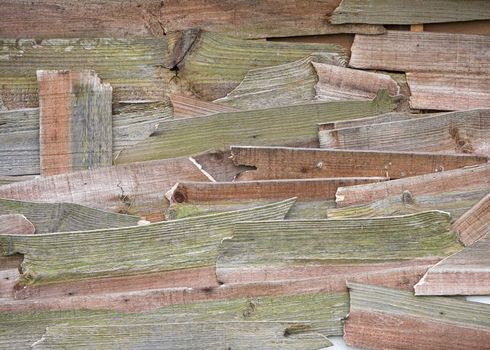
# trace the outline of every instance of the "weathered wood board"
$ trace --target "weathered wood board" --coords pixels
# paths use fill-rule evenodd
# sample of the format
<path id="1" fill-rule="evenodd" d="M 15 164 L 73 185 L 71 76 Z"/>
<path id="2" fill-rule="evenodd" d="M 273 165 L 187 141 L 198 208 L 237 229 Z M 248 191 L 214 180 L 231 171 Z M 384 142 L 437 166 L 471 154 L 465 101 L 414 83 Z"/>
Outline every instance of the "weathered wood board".
<path id="1" fill-rule="evenodd" d="M 0 234 L 35 234 L 35 227 L 24 215 L 20 214 L 5 214 L 0 211 Z"/>
<path id="2" fill-rule="evenodd" d="M 347 120 L 339 121 L 328 123 L 323 123 L 319 124 L 319 131 L 346 128 L 351 128 L 364 126 L 368 126 L 376 124 L 387 123 L 398 121 L 408 120 L 431 115 L 432 114 L 419 114 L 403 112 L 388 112 L 390 113 L 381 114 L 376 116 Z"/>
<path id="3" fill-rule="evenodd" d="M 210 115 L 218 113 L 227 112 L 233 112 L 238 111 L 238 109 L 217 103 L 213 103 L 199 100 L 191 97 L 182 96 L 178 95 L 169 95 L 173 110 L 173 119 L 189 118 Z"/>
<path id="4" fill-rule="evenodd" d="M 477 203 L 457 220 L 452 224 L 452 229 L 459 233 L 461 241 L 466 245 L 470 245 L 481 238 L 488 234 L 490 230 L 490 194 L 488 194 Z"/>

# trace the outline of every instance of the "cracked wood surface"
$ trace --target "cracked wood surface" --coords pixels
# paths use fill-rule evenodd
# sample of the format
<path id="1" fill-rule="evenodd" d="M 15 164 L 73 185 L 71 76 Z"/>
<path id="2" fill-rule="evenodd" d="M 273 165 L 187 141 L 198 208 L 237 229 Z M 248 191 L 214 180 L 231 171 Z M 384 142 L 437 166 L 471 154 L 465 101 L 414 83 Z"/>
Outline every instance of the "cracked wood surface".
<path id="1" fill-rule="evenodd" d="M 34 226 L 24 215 L 20 214 L 6 214 L 0 211 L 0 234 L 14 234 L 18 235 L 27 234 L 34 234 L 36 230 Z"/>
<path id="2" fill-rule="evenodd" d="M 337 191 L 336 198 L 337 207 L 343 207 L 351 205 L 364 204 L 383 199 L 387 197 L 394 197 L 401 198 L 404 191 L 408 191 L 416 198 L 421 195 L 432 195 L 447 192 L 458 192 L 479 190 L 490 187 L 490 165 L 484 165 L 468 167 L 429 174 L 413 177 L 388 181 L 384 183 L 359 185 L 347 187 L 339 187 Z"/>
<path id="3" fill-rule="evenodd" d="M 135 214 L 146 217 L 149 221 L 158 221 L 163 219 L 167 203 L 164 195 L 177 181 L 206 181 L 210 180 L 187 158 L 170 159 L 128 164 L 51 176 L 0 186 L 0 198 L 4 198 L 51 203 L 62 202 L 74 203 L 125 214 Z"/>
<path id="4" fill-rule="evenodd" d="M 171 31 L 199 28 L 211 31 L 224 33 L 245 38 L 258 38 L 345 33 L 357 33 L 378 34 L 384 31 L 382 26 L 359 24 L 332 25 L 325 20 L 334 10 L 341 0 L 309 0 L 298 2 L 294 0 L 269 0 L 252 3 L 244 1 L 200 0 L 168 0 L 163 2 L 159 0 L 146 0 L 135 2 L 116 2 L 109 0 L 102 0 L 95 3 L 81 4 L 72 1 L 40 0 L 31 5 L 13 0 L 2 0 L 2 12 L 5 19 L 0 25 L 0 37 L 20 37 L 33 36 L 41 38 L 62 37 L 86 37 L 162 36 Z"/>
<path id="5" fill-rule="evenodd" d="M 466 245 L 469 245 L 483 237 L 490 232 L 490 193 L 489 193 L 458 219 L 453 224 L 452 229 L 458 232 L 460 236 L 460 240 Z"/>
<path id="6" fill-rule="evenodd" d="M 456 235 L 449 230 L 450 217 L 448 213 L 434 211 L 411 215 L 380 218 L 336 220 L 301 220 L 246 222 L 237 223 L 233 230 L 233 236 L 223 240 L 216 265 L 218 281 L 226 283 L 239 283 L 260 281 L 291 280 L 308 277 L 316 277 L 339 274 L 345 277 L 377 270 L 407 268 L 421 264 L 432 264 L 462 248 Z"/>
<path id="7" fill-rule="evenodd" d="M 490 74 L 465 74 L 442 72 L 407 72 L 406 76 L 411 93 L 410 100 L 410 107 L 416 109 L 449 110 L 460 110 L 480 108 L 490 108 L 490 90 L 488 87 L 488 81 L 490 78 Z"/>
<path id="8" fill-rule="evenodd" d="M 424 72 L 438 71 L 442 73 L 481 74 L 487 76 L 490 72 L 490 50 L 486 49 L 490 46 L 490 36 L 444 33 L 389 31 L 385 34 L 372 36 L 356 35 L 352 48 L 352 55 L 349 63 L 350 67 L 365 69 L 377 69 L 393 71 Z"/>
<path id="9" fill-rule="evenodd" d="M 73 281 L 101 277 L 113 277 L 155 272 L 173 271 L 188 268 L 214 266 L 221 240 L 230 235 L 233 224 L 238 221 L 251 220 L 283 219 L 295 200 L 291 199 L 267 205 L 243 210 L 172 221 L 167 221 L 143 226 L 85 231 L 30 235 L 0 235 L 0 244 L 3 255 L 11 255 L 19 252 L 25 256 L 21 266 L 22 275 L 19 284 L 24 286 L 48 284 L 55 282 Z M 74 254 L 74 244 L 78 253 Z"/>
<path id="10" fill-rule="evenodd" d="M 393 179 L 449 170 L 487 162 L 487 157 L 481 157 L 469 155 L 450 155 L 431 153 L 388 152 L 374 151 L 339 150 L 304 148 L 276 147 L 231 146 L 234 164 L 239 165 L 253 166 L 257 169 L 242 172 L 236 179 L 241 180 L 254 180 L 300 178 L 352 177 L 387 177 Z"/>
<path id="11" fill-rule="evenodd" d="M 37 79 L 39 86 L 40 150 L 40 171 L 43 176 L 59 174 L 88 169 L 92 169 L 112 165 L 112 88 L 109 84 L 103 83 L 94 71 L 87 70 L 76 72 L 58 70 L 54 71 L 37 70 Z"/>
<path id="12" fill-rule="evenodd" d="M 21 201 L 0 198 L 0 215 L 15 214 L 22 214 L 34 225 L 36 234 L 57 232 L 76 231 L 117 227 L 136 226 L 141 219 L 136 216 L 125 215 L 107 212 L 76 204 L 70 203 L 41 203 Z M 1 232 L 5 234 L 10 232 Z"/>
<path id="13" fill-rule="evenodd" d="M 238 111 L 238 109 L 217 103 L 208 102 L 193 98 L 174 94 L 169 96 L 170 98 L 173 110 L 173 118 L 177 119 L 197 117 L 210 115 L 218 113 L 229 112 L 233 112 Z"/>
<path id="14" fill-rule="evenodd" d="M 350 290 L 350 312 L 345 324 L 345 331 L 344 338 L 348 346 L 373 349 L 459 349 L 489 349 L 490 339 L 490 306 L 483 304 L 441 297 L 415 297 L 413 293 L 370 285 L 348 282 L 348 286 Z"/>
<path id="15" fill-rule="evenodd" d="M 167 158 L 183 155 L 195 155 L 207 152 L 225 151 L 230 145 L 238 143 L 254 145 L 288 145 L 302 143 L 316 143 L 318 134 L 316 124 L 323 122 L 375 115 L 393 110 L 395 106 L 395 101 L 387 95 L 386 91 L 381 91 L 373 101 L 362 101 L 313 103 L 294 106 L 273 108 L 261 110 L 221 113 L 209 116 L 169 121 L 160 123 L 160 130 L 151 137 L 133 147 L 123 151 L 115 161 L 119 163 L 126 163 L 144 160 Z"/>
<path id="16" fill-rule="evenodd" d="M 460 153 L 490 156 L 490 109 L 475 110 L 447 113 L 392 122 L 349 128 L 319 131 L 320 147 L 325 148 L 394 151 L 449 153 Z"/>
<path id="17" fill-rule="evenodd" d="M 490 19 L 490 4 L 485 0 L 467 0 L 463 2 L 452 0 L 438 0 L 424 1 L 415 3 L 409 0 L 343 0 L 331 15 L 330 22 L 334 24 L 350 23 L 381 24 L 413 24 L 436 23 L 465 21 Z"/>

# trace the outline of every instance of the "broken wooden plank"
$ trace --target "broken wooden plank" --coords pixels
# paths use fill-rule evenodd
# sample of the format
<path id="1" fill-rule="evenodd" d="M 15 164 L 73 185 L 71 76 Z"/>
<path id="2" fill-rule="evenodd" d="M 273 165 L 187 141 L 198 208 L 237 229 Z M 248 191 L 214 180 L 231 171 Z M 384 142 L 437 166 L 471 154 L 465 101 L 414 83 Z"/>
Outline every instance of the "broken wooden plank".
<path id="1" fill-rule="evenodd" d="M 360 32 L 371 34 L 378 34 L 384 31 L 382 26 L 359 24 L 333 25 L 326 22 L 325 17 L 332 13 L 338 4 L 338 0 L 330 0 L 324 1 L 310 0 L 299 3 L 293 0 L 272 0 L 262 1 L 254 4 L 215 0 L 211 1 L 195 0 L 182 2 L 175 0 L 162 2 L 158 0 L 146 0 L 135 3 L 115 3 L 109 0 L 100 1 L 96 4 L 82 4 L 66 1 L 41 0 L 29 5 L 12 0 L 4 0 L 2 9 L 5 21 L 0 24 L 0 37 L 22 37 L 31 36 L 40 38 L 65 37 L 116 37 L 156 35 L 162 36 L 171 31 L 200 28 L 214 32 L 219 32 L 246 38 L 260 38 Z"/>
<path id="2" fill-rule="evenodd" d="M 460 250 L 461 246 L 456 235 L 449 230 L 450 215 L 443 212 L 434 211 L 410 215 L 381 218 L 334 220 L 297 220 L 250 222 L 239 222 L 234 227 L 232 237 L 223 240 L 216 265 L 216 273 L 219 281 L 223 283 L 249 283 L 259 281 L 288 280 L 339 274 L 344 276 L 342 284 L 349 275 L 362 274 L 377 270 L 414 266 L 423 261 L 430 264 Z"/>
<path id="3" fill-rule="evenodd" d="M 420 32 L 389 31 L 385 34 L 373 36 L 356 35 L 352 48 L 352 55 L 349 63 L 350 67 L 365 69 L 377 69 L 393 71 L 423 72 L 434 71 L 467 74 L 490 74 L 490 51 L 485 49 L 490 45 L 490 36 L 476 35 Z"/>
<path id="4" fill-rule="evenodd" d="M 356 100 L 370 100 L 374 98 L 379 90 L 385 89 L 393 96 L 400 94 L 400 88 L 396 81 L 386 74 L 368 72 L 327 64 L 312 62 L 318 77 L 318 82 L 315 86 L 316 96 L 318 100 L 327 101 Z"/>
<path id="5" fill-rule="evenodd" d="M 490 194 L 489 194 L 483 198 L 469 210 L 453 223 L 452 229 L 459 233 L 461 241 L 466 245 L 470 245 L 490 232 Z"/>
<path id="6" fill-rule="evenodd" d="M 18 214 L 4 214 L 0 212 L 0 234 L 13 234 L 17 235 L 28 234 L 34 234 L 36 230 L 34 226 L 24 215 Z"/>
<path id="7" fill-rule="evenodd" d="M 370 150 L 391 151 L 449 153 L 463 153 L 490 156 L 490 109 L 475 110 L 455 112 L 394 122 L 349 128 L 319 131 L 320 147 L 325 148 Z"/>
<path id="8" fill-rule="evenodd" d="M 490 230 L 489 228 L 485 236 L 463 250 L 448 257 L 429 269 L 422 279 L 415 286 L 415 295 L 490 295 L 490 238 L 488 234 Z"/>
<path id="9" fill-rule="evenodd" d="M 230 145 L 238 143 L 254 145 L 286 145 L 312 143 L 317 143 L 317 132 L 316 123 L 373 115 L 390 111 L 395 108 L 394 99 L 390 98 L 386 92 L 380 92 L 374 101 L 361 101 L 314 103 L 309 104 L 260 110 L 225 113 L 202 117 L 170 121 L 161 123 L 160 130 L 151 137 L 133 147 L 123 151 L 115 161 L 117 163 L 125 163 L 144 160 L 174 157 L 180 155 L 195 155 L 206 152 L 225 151 Z"/>
<path id="10" fill-rule="evenodd" d="M 325 218 L 325 201 L 334 199 L 337 187 L 387 180 L 384 178 L 377 178 L 346 178 L 283 180 L 246 181 L 236 182 L 184 182 L 176 184 L 166 195 L 170 202 L 170 206 L 165 217 L 174 219 L 238 209 L 254 206 L 258 203 L 266 203 L 287 198 L 296 197 L 297 201 L 288 213 L 287 218 L 298 217 L 309 217 Z"/>
<path id="11" fill-rule="evenodd" d="M 78 72 L 37 70 L 37 77 L 39 88 L 40 146 L 40 165 L 41 175 L 45 176 L 66 173 L 74 171 L 97 168 L 112 165 L 112 87 L 108 84 L 103 83 L 94 71 L 87 70 Z"/>
<path id="12" fill-rule="evenodd" d="M 345 128 L 349 128 L 365 126 L 384 123 L 414 119 L 420 117 L 428 116 L 431 114 L 418 114 L 403 112 L 390 112 L 388 113 L 382 114 L 375 116 L 348 120 L 342 121 L 338 121 L 327 123 L 323 123 L 319 124 L 319 131 L 336 129 Z"/>
<path id="13" fill-rule="evenodd" d="M 243 210 L 172 221 L 167 221 L 143 226 L 59 233 L 30 235 L 0 235 L 0 245 L 3 256 L 18 253 L 23 253 L 22 274 L 18 285 L 25 286 L 106 277 L 128 276 L 145 273 L 169 271 L 214 266 L 221 240 L 231 234 L 231 228 L 235 222 L 247 220 L 283 219 L 294 202 L 294 199 Z M 73 254 L 74 243 L 81 254 Z"/>
<path id="14" fill-rule="evenodd" d="M 489 75 L 452 73 L 444 72 L 407 72 L 407 80 L 411 91 L 410 102 L 411 108 L 418 109 L 447 110 L 460 110 L 480 108 L 490 108 L 490 90 L 487 83 L 489 79 Z"/>
<path id="15" fill-rule="evenodd" d="M 170 98 L 173 109 L 173 118 L 179 119 L 184 118 L 189 118 L 210 115 L 218 113 L 229 112 L 233 112 L 238 111 L 238 109 L 217 103 L 206 102 L 201 100 L 189 97 L 177 95 L 170 95 Z"/>
<path id="16" fill-rule="evenodd" d="M 36 79 L 36 70 L 57 70 L 61 69 L 74 70 L 91 69 L 96 71 L 103 81 L 109 83 L 113 88 L 113 98 L 115 102 L 125 100 L 148 99 L 159 100 L 163 99 L 165 87 L 164 78 L 171 73 L 164 72 L 160 67 L 164 64 L 167 45 L 166 39 L 153 38 L 121 39 L 47 39 L 43 40 L 25 39 L 5 39 L 0 41 L 0 51 L 3 58 L 0 62 L 0 95 L 8 109 L 34 107 L 38 107 L 38 87 Z"/>
<path id="17" fill-rule="evenodd" d="M 317 178 L 338 177 L 387 177 L 393 179 L 449 170 L 487 162 L 487 157 L 483 157 L 468 155 L 452 155 L 430 153 L 388 152 L 375 151 L 339 150 L 304 148 L 276 147 L 231 146 L 234 164 L 252 166 L 256 168 L 242 173 L 236 178 L 240 180 L 248 180 Z"/>
<path id="18" fill-rule="evenodd" d="M 406 349 L 411 348 L 422 349 L 488 349 L 490 342 L 490 306 L 483 304 L 442 297 L 415 297 L 412 292 L 403 291 L 370 285 L 348 282 L 348 286 L 350 290 L 350 312 L 345 324 L 345 331 L 344 338 L 348 346 L 375 349 Z"/>
<path id="19" fill-rule="evenodd" d="M 0 186 L 0 198 L 5 198 L 50 203 L 67 202 L 85 205 L 96 208 L 126 214 L 135 214 L 146 217 L 150 221 L 162 220 L 167 204 L 164 194 L 177 182 L 182 180 L 197 181 L 206 181 L 210 180 L 187 158 L 171 159 L 136 163 L 51 176 Z"/>
<path id="20" fill-rule="evenodd" d="M 330 22 L 334 24 L 351 23 L 385 24 L 395 24 L 406 25 L 430 23 L 456 22 L 461 21 L 482 20 L 490 18 L 490 4 L 484 0 L 470 0 L 463 3 L 451 0 L 433 0 L 429 2 L 423 2 L 415 4 L 409 0 L 370 0 L 366 1 L 354 0 L 343 0 L 330 17 Z"/>
<path id="21" fill-rule="evenodd" d="M 89 230 L 116 227 L 136 226 L 141 219 L 136 216 L 125 215 L 107 212 L 76 204 L 70 203 L 41 203 L 21 201 L 0 198 L 0 215 L 13 214 L 22 214 L 34 225 L 36 234 L 44 233 Z"/>

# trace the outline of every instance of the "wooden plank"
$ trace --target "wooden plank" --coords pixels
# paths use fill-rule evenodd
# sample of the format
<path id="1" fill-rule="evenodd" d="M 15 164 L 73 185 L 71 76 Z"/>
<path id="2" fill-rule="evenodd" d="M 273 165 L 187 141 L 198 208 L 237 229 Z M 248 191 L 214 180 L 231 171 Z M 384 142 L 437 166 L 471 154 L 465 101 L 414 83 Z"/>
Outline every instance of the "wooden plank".
<path id="1" fill-rule="evenodd" d="M 176 182 L 184 180 L 197 181 L 206 181 L 210 180 L 187 158 L 172 159 L 138 163 L 81 171 L 73 173 L 56 175 L 0 186 L 0 198 L 5 198 L 48 203 L 67 202 L 85 205 L 96 208 L 126 214 L 134 214 L 145 216 L 147 220 L 154 221 L 162 220 L 167 205 L 164 195 Z"/>
<path id="2" fill-rule="evenodd" d="M 418 114 L 403 112 L 392 112 L 388 113 L 382 114 L 376 116 L 347 120 L 338 121 L 329 123 L 323 123 L 319 124 L 319 131 L 336 129 L 345 128 L 351 128 L 356 127 L 367 126 L 375 124 L 387 123 L 391 122 L 407 120 L 432 115 L 430 114 Z"/>
<path id="3" fill-rule="evenodd" d="M 33 4 L 27 4 L 13 0 L 3 0 L 2 8 L 5 19 L 0 25 L 0 37 L 23 37 L 30 36 L 42 38 L 63 37 L 115 37 L 152 35 L 161 36 L 170 31 L 199 28 L 214 32 L 219 32 L 246 38 L 259 38 L 360 32 L 378 34 L 384 31 L 382 26 L 364 25 L 331 25 L 325 21 L 325 17 L 332 13 L 338 4 L 338 0 L 328 0 L 324 1 L 310 0 L 299 3 L 293 0 L 269 0 L 251 4 L 246 2 L 238 3 L 232 1 L 206 0 L 188 0 L 184 2 L 175 0 L 168 0 L 163 3 L 159 0 L 146 0 L 135 3 L 130 2 L 118 3 L 108 0 L 103 0 L 93 4 L 81 4 L 69 1 L 40 0 Z"/>
<path id="4" fill-rule="evenodd" d="M 146 99 L 153 100 L 163 100 L 165 87 L 164 80 L 174 73 L 161 69 L 165 62 L 165 53 L 168 47 L 166 40 L 157 38 L 120 38 L 118 39 L 46 39 L 42 40 L 26 39 L 3 39 L 0 43 L 0 50 L 3 58 L 0 62 L 0 96 L 9 109 L 33 107 L 38 107 L 38 87 L 36 79 L 36 70 L 76 70 L 91 69 L 96 71 L 103 81 L 109 83 L 113 88 L 113 98 L 114 102 L 126 100 Z"/>
<path id="5" fill-rule="evenodd" d="M 319 131 L 320 147 L 325 148 L 371 150 L 446 153 L 460 153 L 490 156 L 490 109 L 475 110 L 447 113 L 431 116 L 400 121 L 357 127 Z"/>
<path id="6" fill-rule="evenodd" d="M 317 143 L 317 132 L 316 123 L 373 115 L 390 111 L 395 108 L 395 101 L 382 91 L 373 101 L 360 101 L 313 103 L 302 105 L 241 112 L 222 113 L 209 116 L 164 122 L 160 124 L 160 131 L 148 139 L 122 152 L 116 159 L 116 163 L 125 163 L 144 160 L 168 158 L 183 155 L 196 155 L 206 152 L 226 151 L 230 145 L 238 143 L 254 145 L 287 145 L 311 143 Z"/>
<path id="7" fill-rule="evenodd" d="M 410 31 L 415 32 L 423 32 L 424 30 L 424 24 L 411 24 L 410 29 Z"/>
<path id="8" fill-rule="evenodd" d="M 108 84 L 103 83 L 94 71 L 73 72 L 69 71 L 53 71 L 37 70 L 37 79 L 39 84 L 40 148 L 40 169 L 43 176 L 66 173 L 79 170 L 92 169 L 112 165 L 112 87 Z"/>
<path id="9" fill-rule="evenodd" d="M 9 215 L 22 214 L 35 226 L 35 233 L 45 233 L 71 231 L 75 231 L 132 226 L 137 225 L 141 219 L 136 216 L 125 215 L 107 212 L 76 204 L 70 203 L 41 203 L 21 201 L 0 198 L 0 215 Z"/>
<path id="10" fill-rule="evenodd" d="M 218 103 L 212 103 L 203 101 L 193 98 L 174 94 L 169 96 L 172 104 L 173 110 L 173 118 L 179 119 L 183 118 L 187 118 L 203 116 L 210 115 L 218 113 L 227 112 L 233 112 L 238 111 L 238 109 L 231 107 L 226 106 Z"/>
<path id="11" fill-rule="evenodd" d="M 249 283 L 260 281 L 288 280 L 335 275 L 344 275 L 341 286 L 352 276 L 387 269 L 409 268 L 422 262 L 430 264 L 460 250 L 461 246 L 455 233 L 449 231 L 450 215 L 443 212 L 434 211 L 411 215 L 382 218 L 335 220 L 299 220 L 248 222 L 237 223 L 234 228 L 232 237 L 223 240 L 216 265 L 216 274 L 219 281 L 225 283 Z"/>
<path id="12" fill-rule="evenodd" d="M 461 251 L 448 257 L 429 269 L 428 271 L 415 287 L 415 295 L 490 295 L 490 238 L 487 232 L 487 235 Z M 486 231 L 490 232 L 490 229 Z"/>
<path id="13" fill-rule="evenodd" d="M 0 175 L 0 186 L 12 183 L 24 181 L 29 180 L 31 180 L 35 178 L 35 176 L 27 176 L 29 175 L 23 176 L 6 176 Z"/>
<path id="14" fill-rule="evenodd" d="M 486 235 L 490 230 L 490 194 L 489 194 L 483 198 L 469 210 L 453 223 L 452 229 L 459 233 L 461 241 L 466 245 L 470 245 Z"/>
<path id="15" fill-rule="evenodd" d="M 36 230 L 34 226 L 24 215 L 18 214 L 6 214 L 0 213 L 0 223 L 1 221 L 0 230 L 0 234 L 14 234 L 18 235 L 27 234 L 34 234 Z"/>
<path id="16" fill-rule="evenodd" d="M 238 180 L 252 180 L 304 178 L 349 177 L 387 177 L 393 179 L 449 170 L 487 162 L 487 157 L 481 157 L 469 155 L 450 155 L 431 153 L 421 153 L 342 150 L 278 147 L 231 146 L 234 164 L 252 166 L 256 168 L 239 174 Z"/>
<path id="17" fill-rule="evenodd" d="M 420 32 L 389 31 L 385 34 L 373 36 L 356 35 L 352 48 L 352 55 L 349 63 L 350 67 L 365 69 L 377 69 L 393 71 L 424 72 L 430 72 L 434 71 L 467 74 L 490 74 L 490 51 L 485 49 L 490 45 L 490 36 L 476 35 Z"/>
<path id="18" fill-rule="evenodd" d="M 214 266 L 221 240 L 229 235 L 234 223 L 245 220 L 282 220 L 295 200 L 292 199 L 244 210 L 172 221 L 168 221 L 141 226 L 83 231 L 29 235 L 0 235 L 0 245 L 3 256 L 22 252 L 24 258 L 19 286 L 40 285 L 58 282 L 85 280 L 90 278 L 128 276 L 147 273 L 179 270 L 187 268 L 206 267 Z M 81 254 L 73 254 L 74 243 Z"/>
<path id="19" fill-rule="evenodd" d="M 357 100 L 369 100 L 374 98 L 379 90 L 384 89 L 388 90 L 389 94 L 393 96 L 400 94 L 400 88 L 395 80 L 386 74 L 368 72 L 321 63 L 312 62 L 318 77 L 318 82 L 315 86 L 316 94 L 317 99 L 324 101 Z"/>
<path id="20" fill-rule="evenodd" d="M 411 94 L 410 99 L 410 106 L 415 109 L 452 110 L 461 110 L 479 108 L 490 108 L 490 90 L 487 83 L 489 78 L 489 74 L 466 74 L 442 72 L 407 72 L 407 80 L 410 87 Z"/>
<path id="21" fill-rule="evenodd" d="M 436 349 L 487 349 L 490 342 L 490 305 L 442 297 L 415 297 L 412 292 L 408 292 L 374 286 L 348 282 L 348 286 L 350 290 L 350 312 L 345 324 L 345 333 L 344 338 L 348 346 L 374 349 L 415 348 L 423 350 Z"/>

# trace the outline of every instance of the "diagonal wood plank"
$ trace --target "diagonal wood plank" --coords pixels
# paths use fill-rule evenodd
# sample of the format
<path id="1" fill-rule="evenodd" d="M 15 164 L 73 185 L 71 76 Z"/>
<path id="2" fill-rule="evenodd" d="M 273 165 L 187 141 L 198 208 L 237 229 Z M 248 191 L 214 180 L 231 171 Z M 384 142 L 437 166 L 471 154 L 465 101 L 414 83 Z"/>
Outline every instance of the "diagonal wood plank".
<path id="1" fill-rule="evenodd" d="M 490 231 L 490 194 L 488 194 L 477 203 L 457 220 L 452 224 L 452 229 L 459 233 L 460 239 L 465 245 L 469 245 L 483 237 Z"/>

